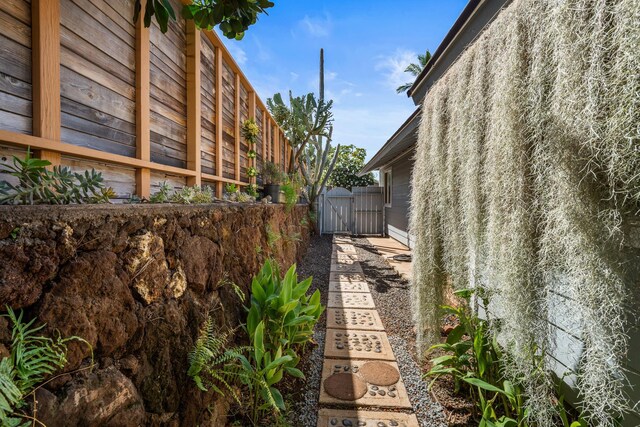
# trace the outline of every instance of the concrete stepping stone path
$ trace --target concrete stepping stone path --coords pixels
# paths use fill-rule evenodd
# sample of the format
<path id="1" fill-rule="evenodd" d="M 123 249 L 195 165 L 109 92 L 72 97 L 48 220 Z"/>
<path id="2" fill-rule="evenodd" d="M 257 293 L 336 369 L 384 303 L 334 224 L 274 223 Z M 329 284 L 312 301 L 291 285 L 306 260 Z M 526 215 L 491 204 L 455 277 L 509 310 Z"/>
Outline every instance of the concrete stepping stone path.
<path id="1" fill-rule="evenodd" d="M 365 293 L 369 293 L 370 291 L 369 286 L 367 282 L 346 282 L 334 281 L 329 283 L 329 292 L 354 293 L 362 292 Z"/>
<path id="2" fill-rule="evenodd" d="M 374 308 L 375 304 L 370 293 L 357 292 L 328 292 L 328 302 L 327 306 L 330 308 Z"/>
<path id="3" fill-rule="evenodd" d="M 333 263 L 331 267 L 331 272 L 344 273 L 354 273 L 363 274 L 362 268 L 358 262 L 355 262 L 350 264 L 344 263 Z"/>
<path id="4" fill-rule="evenodd" d="M 336 308 L 327 308 L 327 329 L 348 329 L 346 328 L 368 331 L 384 331 L 384 327 L 377 311 L 372 309 L 358 309 Z"/>
<path id="5" fill-rule="evenodd" d="M 342 426 L 347 427 L 419 427 L 416 415 L 405 413 L 412 407 L 390 344 L 374 302 L 358 259 L 356 250 L 349 236 L 336 236 L 333 243 L 327 311 L 327 326 L 319 405 L 341 406 L 352 408 L 348 410 L 327 408 L 320 409 L 318 415 L 318 427 Z M 385 408 L 385 411 L 362 410 L 358 407 Z"/>
<path id="6" fill-rule="evenodd" d="M 325 357 L 352 359 L 356 359 L 363 358 L 367 359 L 396 360 L 387 337 L 386 333 L 375 331 L 364 331 L 349 329 L 327 329 L 324 353 Z"/>
<path id="7" fill-rule="evenodd" d="M 415 415 L 411 414 L 387 412 L 376 412 L 360 410 L 349 410 L 321 409 L 319 412 L 318 427 L 418 427 L 419 425 Z"/>
<path id="8" fill-rule="evenodd" d="M 353 282 L 362 282 L 367 281 L 363 273 L 351 272 L 346 272 L 332 271 L 330 274 L 330 281 Z"/>
<path id="9" fill-rule="evenodd" d="M 382 382 L 372 378 L 367 378 L 359 371 L 363 366 L 371 361 L 361 360 L 352 360 L 330 359 L 325 358 L 323 366 L 320 399 L 320 404 L 336 404 L 346 406 L 365 406 L 407 409 L 412 408 L 406 389 L 401 379 L 392 384 L 386 385 L 375 384 Z M 377 361 L 397 371 L 399 376 L 398 366 L 396 362 L 384 361 Z M 339 376 L 350 376 L 339 382 L 332 381 Z M 356 395 L 351 399 L 345 399 L 343 395 Z"/>

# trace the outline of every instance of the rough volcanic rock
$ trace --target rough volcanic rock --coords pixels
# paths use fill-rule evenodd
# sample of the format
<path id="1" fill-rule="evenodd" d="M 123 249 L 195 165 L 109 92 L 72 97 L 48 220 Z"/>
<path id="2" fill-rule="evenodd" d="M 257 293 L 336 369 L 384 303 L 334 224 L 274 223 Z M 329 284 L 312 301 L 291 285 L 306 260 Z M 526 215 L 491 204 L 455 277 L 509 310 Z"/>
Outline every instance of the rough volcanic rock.
<path id="1" fill-rule="evenodd" d="M 114 367 L 109 368 L 91 373 L 85 377 L 80 377 L 76 379 L 65 389 L 63 394 L 57 398 L 47 391 L 39 392 L 38 397 L 39 405 L 38 416 L 41 421 L 49 427 L 80 426 L 134 426 L 143 425 L 145 418 L 145 412 L 142 400 L 131 380 Z"/>
<path id="2" fill-rule="evenodd" d="M 50 292 L 44 295 L 39 312 L 39 320 L 46 323 L 50 331 L 57 330 L 64 336 L 78 336 L 90 343 L 94 350 L 102 356 L 108 356 L 124 346 L 136 330 L 138 323 L 136 315 L 136 304 L 127 285 L 128 277 L 118 264 L 118 257 L 112 252 L 102 250 L 78 254 L 77 258 L 63 267 Z M 83 343 L 73 342 L 69 345 L 67 370 L 76 368 L 82 360 L 90 355 L 90 349 Z"/>
<path id="3" fill-rule="evenodd" d="M 93 373 L 74 370 L 89 365 L 91 350 L 85 343 L 69 343 L 67 373 L 38 390 L 38 414 L 47 414 L 47 426 L 138 426 L 218 426 L 226 423 L 229 400 L 214 393 L 201 393 L 187 374 L 188 354 L 208 313 L 220 329 L 234 328 L 244 321 L 246 314 L 230 282 L 237 284 L 248 296 L 251 277 L 258 272 L 266 258 L 274 257 L 284 268 L 299 260 L 308 245 L 309 232 L 303 221 L 308 209 L 299 205 L 289 212 L 279 205 L 212 204 L 193 206 L 162 205 L 38 206 L 0 206 L 0 307 L 24 308 L 26 321 L 36 317 L 39 323 L 46 323 L 45 334 L 82 337 L 92 346 L 95 364 Z M 0 353 L 9 349 L 11 325 L 0 316 Z M 281 237 L 273 244 L 268 244 L 268 231 Z M 236 344 L 244 344 L 241 336 Z"/>

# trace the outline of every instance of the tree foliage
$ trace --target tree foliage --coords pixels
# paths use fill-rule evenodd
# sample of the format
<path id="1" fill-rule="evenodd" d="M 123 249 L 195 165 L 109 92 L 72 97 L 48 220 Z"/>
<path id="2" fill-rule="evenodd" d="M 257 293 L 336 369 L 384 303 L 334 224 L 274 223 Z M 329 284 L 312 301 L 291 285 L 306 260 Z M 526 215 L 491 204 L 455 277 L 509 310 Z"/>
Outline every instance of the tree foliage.
<path id="1" fill-rule="evenodd" d="M 274 3 L 268 0 L 194 0 L 192 4 L 184 5 L 181 11 L 182 16 L 186 19 L 193 20 L 196 26 L 200 29 L 210 30 L 217 25 L 226 37 L 239 40 L 243 38 L 245 32 L 249 27 L 257 22 L 259 14 L 266 13 L 266 9 L 273 7 Z M 144 27 L 149 27 L 154 16 L 163 33 L 167 32 L 169 19 L 176 21 L 176 14 L 169 0 L 146 0 L 144 8 Z M 143 8 L 143 0 L 136 0 L 134 6 L 134 23 L 138 20 Z"/>
<path id="2" fill-rule="evenodd" d="M 336 164 L 331 175 L 328 180 L 328 185 L 335 187 L 342 187 L 350 190 L 354 187 L 362 187 L 372 185 L 376 183 L 373 173 L 368 173 L 359 177 L 359 173 L 365 165 L 366 149 L 357 147 L 351 143 L 351 145 L 341 146 L 340 152 L 338 156 Z M 330 157 L 335 153 L 335 149 L 331 148 Z"/>
<path id="3" fill-rule="evenodd" d="M 332 115 L 331 108 L 334 101 L 317 100 L 313 92 L 302 96 L 294 97 L 290 90 L 288 106 L 284 101 L 280 93 L 276 93 L 272 98 L 267 98 L 267 106 L 275 120 L 284 132 L 292 149 L 289 165 L 289 174 L 294 173 L 299 166 L 299 162 L 310 140 L 315 137 L 329 137 L 331 129 Z"/>
<path id="4" fill-rule="evenodd" d="M 411 74 L 412 76 L 417 77 L 422 71 L 431 58 L 431 54 L 429 50 L 426 50 L 426 53 L 423 55 L 418 55 L 418 62 L 409 64 L 404 71 Z M 410 89 L 414 82 L 414 81 L 403 84 L 396 89 L 397 93 L 404 93 Z"/>

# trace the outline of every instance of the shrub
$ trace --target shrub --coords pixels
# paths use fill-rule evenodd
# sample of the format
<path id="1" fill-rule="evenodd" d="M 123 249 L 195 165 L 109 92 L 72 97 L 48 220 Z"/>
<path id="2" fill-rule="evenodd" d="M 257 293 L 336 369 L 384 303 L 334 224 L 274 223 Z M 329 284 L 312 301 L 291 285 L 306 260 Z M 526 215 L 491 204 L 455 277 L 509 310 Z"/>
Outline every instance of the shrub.
<path id="1" fill-rule="evenodd" d="M 199 388 L 204 391 L 211 389 L 218 393 L 230 392 L 242 407 L 253 425 L 260 425 L 265 411 L 278 412 L 286 408 L 283 396 L 276 386 L 286 374 L 298 378 L 304 378 L 303 373 L 296 367 L 300 360 L 295 350 L 311 341 L 313 329 L 324 309 L 320 302 L 319 290 L 310 296 L 306 294 L 311 284 L 311 277 L 298 283 L 294 264 L 282 278 L 275 262 L 267 260 L 257 276 L 253 278 L 251 288 L 252 292 L 246 325 L 250 346 L 225 349 L 231 332 L 216 334 L 211 319 L 207 318 L 189 358 L 190 366 L 188 373 L 194 380 Z M 249 397 L 240 402 L 234 384 L 245 386 Z"/>
<path id="2" fill-rule="evenodd" d="M 56 166 L 51 170 L 46 169 L 52 164 L 48 161 L 32 158 L 29 149 L 23 161 L 13 155 L 11 164 L 0 166 L 0 173 L 5 173 L 18 178 L 18 184 L 12 184 L 6 181 L 0 181 L 0 204 L 25 204 L 29 205 L 40 204 L 63 204 L 100 203 L 109 202 L 110 198 L 115 197 L 113 190 L 104 186 L 102 174 L 92 169 L 81 174 L 72 172 L 68 167 Z"/>

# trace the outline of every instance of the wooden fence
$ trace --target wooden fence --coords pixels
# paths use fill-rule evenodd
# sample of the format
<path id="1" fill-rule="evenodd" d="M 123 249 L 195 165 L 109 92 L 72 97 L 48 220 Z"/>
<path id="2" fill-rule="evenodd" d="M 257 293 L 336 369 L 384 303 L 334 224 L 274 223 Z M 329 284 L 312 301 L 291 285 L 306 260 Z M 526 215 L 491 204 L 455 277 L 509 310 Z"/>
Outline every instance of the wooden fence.
<path id="1" fill-rule="evenodd" d="M 133 0 L 4 0 L 0 4 L 0 153 L 4 162 L 13 154 L 22 155 L 28 146 L 41 158 L 80 170 L 94 167 L 102 173 L 121 198 L 133 194 L 146 197 L 165 179 L 174 185 L 215 184 L 216 194 L 221 195 L 223 183 L 248 184 L 247 167 L 254 166 L 259 170 L 264 160 L 274 161 L 285 168 L 290 149 L 283 134 L 228 51 L 214 32 L 197 30 L 192 22 L 179 17 L 177 22 L 171 22 L 168 33 L 162 34 L 155 21 L 150 28 L 144 28 L 141 18 L 137 25 L 133 24 Z M 248 118 L 254 118 L 260 129 L 256 160 L 247 158 L 248 147 L 241 137 L 241 123 Z M 173 0 L 174 10 L 180 11 L 182 4 Z"/>

